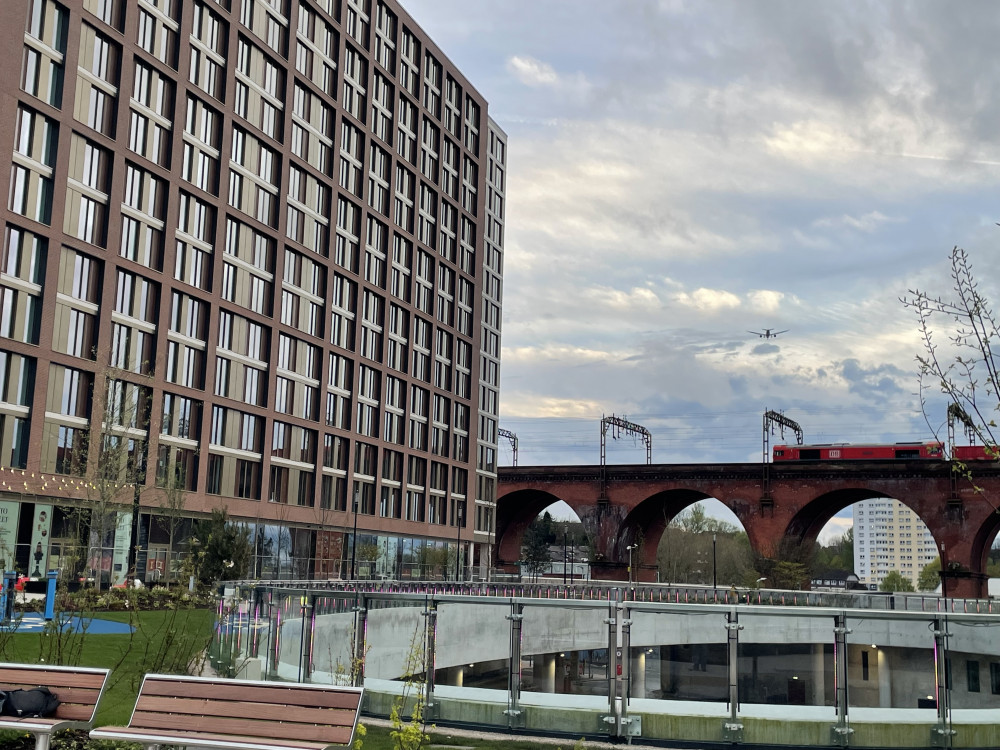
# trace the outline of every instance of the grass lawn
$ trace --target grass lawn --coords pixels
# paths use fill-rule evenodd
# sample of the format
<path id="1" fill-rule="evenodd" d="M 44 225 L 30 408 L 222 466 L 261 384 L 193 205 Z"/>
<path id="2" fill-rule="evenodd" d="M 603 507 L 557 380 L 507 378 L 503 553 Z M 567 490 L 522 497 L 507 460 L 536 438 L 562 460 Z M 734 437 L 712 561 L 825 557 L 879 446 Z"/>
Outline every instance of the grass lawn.
<path id="1" fill-rule="evenodd" d="M 62 664 L 111 668 L 112 672 L 96 718 L 96 724 L 127 724 L 143 677 L 147 672 L 187 673 L 189 664 L 198 659 L 212 638 L 215 619 L 214 609 L 179 609 L 135 612 L 100 612 L 95 617 L 129 623 L 136 630 L 131 634 L 116 635 L 92 634 L 14 633 L 4 632 L 0 637 L 0 660 L 12 662 Z"/>

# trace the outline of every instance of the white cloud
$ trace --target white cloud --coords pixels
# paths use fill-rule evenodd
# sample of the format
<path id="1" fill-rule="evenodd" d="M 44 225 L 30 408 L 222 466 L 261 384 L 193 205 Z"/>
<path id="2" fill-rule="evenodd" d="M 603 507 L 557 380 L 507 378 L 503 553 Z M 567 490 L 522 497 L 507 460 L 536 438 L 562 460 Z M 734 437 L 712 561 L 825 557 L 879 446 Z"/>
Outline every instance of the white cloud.
<path id="1" fill-rule="evenodd" d="M 699 288 L 689 294 L 685 292 L 678 294 L 675 298 L 678 303 L 705 312 L 717 312 L 723 310 L 738 308 L 741 304 L 740 298 L 730 292 L 715 289 Z"/>
<path id="2" fill-rule="evenodd" d="M 756 312 L 769 313 L 773 313 L 778 311 L 782 301 L 786 298 L 783 292 L 771 290 L 752 290 L 746 294 L 749 304 Z"/>
<path id="3" fill-rule="evenodd" d="M 541 418 L 589 418 L 596 414 L 602 413 L 602 402 L 592 399 L 580 399 L 562 398 L 529 393 L 513 392 L 503 394 L 503 409 L 505 417 L 516 418 L 520 417 Z"/>
<path id="4" fill-rule="evenodd" d="M 528 86 L 553 86 L 559 84 L 559 76 L 551 65 L 527 56 L 511 56 L 507 62 L 507 70 L 513 74 L 520 82 Z"/>
<path id="5" fill-rule="evenodd" d="M 872 211 L 860 216 L 842 215 L 838 217 L 827 217 L 813 221 L 813 226 L 821 228 L 830 228 L 845 227 L 866 233 L 872 233 L 884 224 L 900 222 L 904 219 L 889 217 L 878 211 Z"/>

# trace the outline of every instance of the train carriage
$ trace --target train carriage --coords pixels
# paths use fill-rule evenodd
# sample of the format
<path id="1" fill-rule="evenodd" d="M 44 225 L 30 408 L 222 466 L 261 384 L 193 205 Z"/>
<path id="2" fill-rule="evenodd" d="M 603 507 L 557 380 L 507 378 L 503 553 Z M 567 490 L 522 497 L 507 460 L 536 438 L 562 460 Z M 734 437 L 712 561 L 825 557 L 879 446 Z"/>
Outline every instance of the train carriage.
<path id="1" fill-rule="evenodd" d="M 945 458 L 944 445 L 941 441 L 922 441 L 884 444 L 866 444 L 838 443 L 803 445 L 775 445 L 773 449 L 773 461 L 897 460 L 941 460 Z"/>

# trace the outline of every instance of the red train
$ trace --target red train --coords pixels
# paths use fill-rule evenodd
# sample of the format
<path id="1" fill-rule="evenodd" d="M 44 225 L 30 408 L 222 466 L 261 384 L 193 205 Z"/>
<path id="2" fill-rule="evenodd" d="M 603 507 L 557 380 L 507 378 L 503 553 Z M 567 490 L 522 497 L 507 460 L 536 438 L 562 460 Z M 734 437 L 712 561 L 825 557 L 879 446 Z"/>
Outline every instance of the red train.
<path id="1" fill-rule="evenodd" d="M 952 451 L 952 459 L 959 461 L 994 461 L 1000 458 L 996 449 L 980 445 L 973 445 L 971 446 L 953 446 Z"/>
<path id="2" fill-rule="evenodd" d="M 862 444 L 840 443 L 805 445 L 776 445 L 773 449 L 773 461 L 825 460 L 888 460 L 911 459 L 935 459 L 939 460 L 944 458 L 944 444 L 938 441 L 925 441 L 888 444 Z"/>
<path id="3" fill-rule="evenodd" d="M 942 460 L 946 458 L 943 442 L 932 441 L 894 443 L 888 444 L 864 444 L 838 443 L 803 445 L 774 445 L 773 450 L 773 461 L 844 460 Z M 952 446 L 952 458 L 961 461 L 992 461 L 998 458 L 996 451 L 984 446 L 975 445 L 971 446 Z"/>

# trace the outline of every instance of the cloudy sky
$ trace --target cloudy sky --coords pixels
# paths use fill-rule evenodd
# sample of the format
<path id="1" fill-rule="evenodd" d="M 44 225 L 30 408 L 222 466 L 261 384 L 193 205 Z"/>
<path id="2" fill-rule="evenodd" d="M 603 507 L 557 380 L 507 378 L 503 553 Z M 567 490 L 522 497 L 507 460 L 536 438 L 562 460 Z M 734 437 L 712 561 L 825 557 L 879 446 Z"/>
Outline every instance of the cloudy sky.
<path id="1" fill-rule="evenodd" d="M 969 250 L 987 293 L 995 276 L 1000 214 L 1000 14 L 992 2 L 801 2 L 794 0 L 403 0 L 403 4 L 489 101 L 490 114 L 510 136 L 500 424 L 519 435 L 519 464 L 598 463 L 601 415 L 624 415 L 650 429 L 656 463 L 760 460 L 762 411 L 780 410 L 803 426 L 806 442 L 923 440 L 944 422 L 943 406 L 926 423 L 920 412 L 914 356 L 921 350 L 914 317 L 897 299 L 913 287 L 948 293 L 948 254 L 955 244 Z M 626 438 L 609 444 L 609 463 L 643 462 L 642 445 Z M 789 330 L 777 339 L 762 340 L 747 332 L 766 328 Z"/>

